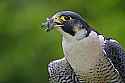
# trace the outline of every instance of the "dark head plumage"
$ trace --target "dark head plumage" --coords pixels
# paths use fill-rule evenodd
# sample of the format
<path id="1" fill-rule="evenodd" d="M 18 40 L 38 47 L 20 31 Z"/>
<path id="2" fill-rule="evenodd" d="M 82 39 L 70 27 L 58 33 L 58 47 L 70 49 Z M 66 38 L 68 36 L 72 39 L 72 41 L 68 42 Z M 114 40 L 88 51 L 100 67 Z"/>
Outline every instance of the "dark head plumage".
<path id="1" fill-rule="evenodd" d="M 83 20 L 85 21 L 79 14 L 71 11 L 60 11 L 62 12 L 57 12 L 56 15 L 61 16 L 70 16 L 72 19 Z"/>
<path id="2" fill-rule="evenodd" d="M 87 34 L 86 32 L 86 38 L 88 36 L 92 29 L 90 27 L 84 19 L 78 14 L 74 12 L 70 11 L 60 11 L 62 12 L 58 12 L 50 18 L 48 19 L 46 23 L 44 23 L 45 27 L 46 25 L 47 27 L 48 32 L 50 30 L 54 27 L 59 27 L 60 28 L 65 32 L 73 36 L 78 32 L 81 30 L 84 30 L 82 29 L 86 30 Z"/>

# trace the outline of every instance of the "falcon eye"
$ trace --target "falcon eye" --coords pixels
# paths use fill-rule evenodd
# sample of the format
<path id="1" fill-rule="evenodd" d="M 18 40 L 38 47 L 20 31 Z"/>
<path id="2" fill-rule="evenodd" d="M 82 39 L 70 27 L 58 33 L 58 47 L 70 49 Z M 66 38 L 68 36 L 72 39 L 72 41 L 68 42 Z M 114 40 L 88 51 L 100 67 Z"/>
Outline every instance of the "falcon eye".
<path id="1" fill-rule="evenodd" d="M 71 17 L 69 16 L 61 16 L 60 19 L 64 21 L 71 20 Z"/>
<path id="2" fill-rule="evenodd" d="M 70 20 L 72 18 L 69 16 L 64 16 L 65 21 L 66 20 Z"/>

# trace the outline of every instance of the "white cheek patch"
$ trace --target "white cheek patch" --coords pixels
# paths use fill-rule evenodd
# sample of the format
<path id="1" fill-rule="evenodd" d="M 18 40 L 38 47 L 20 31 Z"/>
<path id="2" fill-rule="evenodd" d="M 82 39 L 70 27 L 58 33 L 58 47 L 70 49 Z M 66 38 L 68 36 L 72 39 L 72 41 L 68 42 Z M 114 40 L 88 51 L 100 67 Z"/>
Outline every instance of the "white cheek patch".
<path id="1" fill-rule="evenodd" d="M 75 38 L 78 40 L 80 40 L 86 37 L 87 33 L 87 30 L 83 29 L 82 29 L 75 34 Z"/>
<path id="2" fill-rule="evenodd" d="M 75 24 L 73 28 L 73 30 L 75 33 L 79 32 L 82 28 L 82 26 L 79 22 L 78 24 Z"/>
<path id="3" fill-rule="evenodd" d="M 75 36 L 70 35 L 70 34 L 63 31 L 61 27 L 59 27 L 55 29 L 57 29 L 57 31 L 58 31 L 62 34 L 64 38 L 74 40 L 81 40 L 85 38 L 86 38 L 87 32 L 87 30 L 85 29 L 80 29 L 77 33 L 76 31 Z"/>

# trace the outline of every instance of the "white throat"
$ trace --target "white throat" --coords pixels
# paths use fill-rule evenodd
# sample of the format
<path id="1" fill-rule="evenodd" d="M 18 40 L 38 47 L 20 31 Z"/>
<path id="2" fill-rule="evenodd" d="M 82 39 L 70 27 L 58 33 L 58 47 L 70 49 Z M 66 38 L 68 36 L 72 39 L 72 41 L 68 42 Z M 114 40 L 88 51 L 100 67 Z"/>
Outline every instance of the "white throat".
<path id="1" fill-rule="evenodd" d="M 100 38 L 98 37 L 96 32 L 92 31 L 91 31 L 88 37 L 84 38 L 80 40 L 76 40 L 78 39 L 72 37 L 70 38 L 69 39 L 70 36 L 66 38 L 64 36 L 63 38 L 62 45 L 65 57 L 68 61 L 74 70 L 75 71 L 83 72 L 87 72 L 87 70 L 89 70 L 92 65 L 96 64 L 96 62 L 97 62 L 99 58 L 103 56 L 102 53 L 103 51 L 101 46 L 103 43 L 103 41 L 100 42 Z"/>

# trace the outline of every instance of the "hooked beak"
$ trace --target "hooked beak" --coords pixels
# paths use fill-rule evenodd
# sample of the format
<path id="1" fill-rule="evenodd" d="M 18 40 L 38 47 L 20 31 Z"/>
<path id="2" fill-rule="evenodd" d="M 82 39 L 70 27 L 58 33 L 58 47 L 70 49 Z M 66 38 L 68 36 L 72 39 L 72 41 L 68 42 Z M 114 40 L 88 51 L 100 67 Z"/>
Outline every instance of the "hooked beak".
<path id="1" fill-rule="evenodd" d="M 47 18 L 47 21 L 44 23 L 42 23 L 41 28 L 42 28 L 48 32 L 50 31 L 55 27 L 62 27 L 64 25 L 57 19 L 51 18 Z"/>

